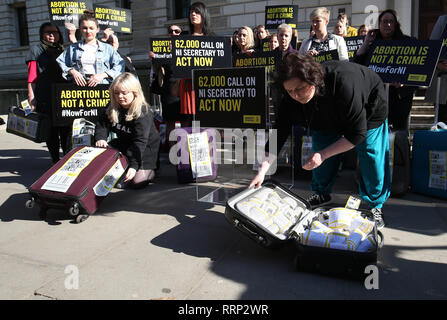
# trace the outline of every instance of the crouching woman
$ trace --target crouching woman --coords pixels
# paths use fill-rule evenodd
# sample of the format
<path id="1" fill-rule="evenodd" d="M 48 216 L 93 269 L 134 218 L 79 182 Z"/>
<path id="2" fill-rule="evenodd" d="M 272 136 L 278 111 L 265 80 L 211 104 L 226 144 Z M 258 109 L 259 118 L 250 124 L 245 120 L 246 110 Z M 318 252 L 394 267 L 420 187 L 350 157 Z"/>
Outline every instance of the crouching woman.
<path id="1" fill-rule="evenodd" d="M 159 133 L 154 124 L 152 111 L 148 107 L 140 83 L 136 77 L 130 73 L 127 72 L 120 75 L 114 80 L 109 89 L 111 100 L 106 112 L 101 116 L 97 122 L 95 135 L 96 147 L 112 147 L 117 149 L 127 157 L 129 166 L 123 181 L 123 187 L 138 188 L 145 187 L 155 176 L 154 170 L 156 167 L 160 140 Z M 117 138 L 107 143 L 107 138 L 110 132 L 116 133 Z"/>

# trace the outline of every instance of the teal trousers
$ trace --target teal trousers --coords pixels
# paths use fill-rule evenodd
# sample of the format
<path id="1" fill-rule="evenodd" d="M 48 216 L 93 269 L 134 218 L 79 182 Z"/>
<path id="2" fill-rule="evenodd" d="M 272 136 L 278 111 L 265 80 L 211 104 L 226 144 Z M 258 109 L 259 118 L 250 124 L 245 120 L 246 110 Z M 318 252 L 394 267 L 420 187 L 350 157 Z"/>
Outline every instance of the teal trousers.
<path id="1" fill-rule="evenodd" d="M 391 185 L 389 162 L 389 148 L 388 125 L 387 120 L 383 125 L 375 129 L 368 130 L 365 140 L 356 146 L 359 160 L 360 177 L 359 178 L 359 194 L 362 200 L 371 208 L 381 208 L 390 195 Z M 330 194 L 337 175 L 341 159 L 341 155 L 336 155 L 324 161 L 321 166 L 313 170 L 312 175 L 311 190 L 318 194 Z M 342 135 L 319 131 L 312 131 L 312 146 L 313 152 L 320 151 L 335 142 L 342 137 Z"/>

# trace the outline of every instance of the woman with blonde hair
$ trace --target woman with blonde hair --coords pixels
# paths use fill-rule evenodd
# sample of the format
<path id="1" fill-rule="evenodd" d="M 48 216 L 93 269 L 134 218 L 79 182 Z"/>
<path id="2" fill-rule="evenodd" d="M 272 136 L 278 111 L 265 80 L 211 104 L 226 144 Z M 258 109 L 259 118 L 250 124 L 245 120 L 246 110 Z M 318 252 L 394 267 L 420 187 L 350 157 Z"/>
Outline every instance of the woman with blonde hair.
<path id="1" fill-rule="evenodd" d="M 303 42 L 298 53 L 303 54 L 307 53 L 313 56 L 315 56 L 328 51 L 337 50 L 339 59 L 341 61 L 347 61 L 349 60 L 347 48 L 344 38 L 328 32 L 327 27 L 329 23 L 330 16 L 330 12 L 326 7 L 321 7 L 311 11 L 310 18 L 312 25 L 313 36 Z"/>
<path id="2" fill-rule="evenodd" d="M 146 101 L 139 80 L 132 74 L 127 72 L 120 75 L 114 80 L 109 89 L 111 101 L 108 107 L 106 113 L 101 116 L 96 125 L 95 139 L 96 143 L 96 147 L 101 147 L 105 148 L 110 146 L 119 150 L 127 157 L 129 166 L 124 178 L 123 183 L 129 183 L 129 187 L 138 188 L 144 187 L 154 178 L 158 155 L 160 138 L 154 124 L 152 111 L 150 110 Z M 107 138 L 110 131 L 116 133 L 117 138 L 107 143 Z M 118 189 L 124 187 L 123 185 L 117 185 Z"/>
<path id="3" fill-rule="evenodd" d="M 255 46 L 253 30 L 249 27 L 247 26 L 243 26 L 239 28 L 238 33 L 239 45 L 240 51 L 236 53 L 239 54 L 249 54 L 249 55 L 254 52 L 254 46 Z"/>

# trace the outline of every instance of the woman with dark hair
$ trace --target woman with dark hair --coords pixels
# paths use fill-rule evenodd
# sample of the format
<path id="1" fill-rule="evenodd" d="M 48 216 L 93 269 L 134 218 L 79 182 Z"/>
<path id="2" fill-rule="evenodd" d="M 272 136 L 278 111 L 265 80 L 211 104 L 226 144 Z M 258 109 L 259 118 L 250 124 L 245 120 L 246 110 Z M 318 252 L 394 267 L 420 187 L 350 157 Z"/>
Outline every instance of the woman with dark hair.
<path id="1" fill-rule="evenodd" d="M 194 36 L 208 36 L 212 34 L 210 16 L 208 11 L 205 5 L 201 2 L 196 2 L 191 4 L 190 8 L 189 21 L 189 26 L 190 34 Z"/>
<path id="2" fill-rule="evenodd" d="M 369 54 L 369 49 L 374 40 L 401 40 L 416 39 L 414 38 L 403 34 L 395 10 L 389 9 L 382 12 L 379 16 L 379 29 L 375 29 L 368 31 L 363 44 L 356 53 L 353 61 L 366 66 L 366 61 Z M 414 93 L 417 87 L 409 86 L 403 86 L 399 83 L 393 83 L 389 88 L 389 123 L 394 130 L 409 130 L 409 115 L 411 110 Z"/>
<path id="3" fill-rule="evenodd" d="M 189 21 L 190 35 L 195 36 L 209 36 L 213 35 L 211 29 L 210 16 L 206 7 L 202 2 L 194 2 L 190 7 Z M 180 105 L 181 113 L 190 119 L 186 122 L 190 123 L 192 119 L 192 115 L 195 114 L 195 96 L 191 78 L 184 78 L 176 82 L 172 89 L 172 95 L 180 97 Z"/>
<path id="4" fill-rule="evenodd" d="M 100 30 L 98 20 L 91 14 L 86 13 L 81 16 L 79 20 L 79 27 L 83 36 L 83 40 L 70 45 L 57 59 L 57 61 L 62 70 L 63 77 L 67 79 L 72 78 L 77 85 L 94 87 L 99 84 L 109 84 L 120 74 L 125 71 L 125 62 L 111 45 L 98 41 L 96 37 Z"/>
<path id="5" fill-rule="evenodd" d="M 63 37 L 59 28 L 55 25 L 49 22 L 41 25 L 39 30 L 40 42 L 31 48 L 26 59 L 28 67 L 28 100 L 31 108 L 40 113 L 46 114 L 52 123 L 52 102 L 51 87 L 52 83 L 63 82 L 62 72 L 55 59 L 64 51 L 63 45 Z M 70 127 L 59 127 L 51 125 L 51 130 L 46 143 L 53 162 L 56 163 L 60 158 L 59 150 L 61 146 L 65 155 L 69 150 L 69 141 Z"/>
<path id="6" fill-rule="evenodd" d="M 358 151 L 360 172 L 359 189 L 360 197 L 369 206 L 379 228 L 384 226 L 382 207 L 390 194 L 389 145 L 388 138 L 386 97 L 383 83 L 377 74 L 365 67 L 356 64 L 333 61 L 320 65 L 309 55 L 288 54 L 274 71 L 275 84 L 284 90 L 289 101 L 283 104 L 276 124 L 279 150 L 290 133 L 291 127 L 296 124 L 306 127 L 312 132 L 312 152 L 303 167 L 306 170 L 312 170 L 312 179 L 311 188 L 314 193 L 308 200 L 313 208 L 331 202 L 330 194 L 339 168 L 341 154 L 355 147 Z M 264 160 L 257 175 L 249 186 L 260 186 L 272 162 Z"/>

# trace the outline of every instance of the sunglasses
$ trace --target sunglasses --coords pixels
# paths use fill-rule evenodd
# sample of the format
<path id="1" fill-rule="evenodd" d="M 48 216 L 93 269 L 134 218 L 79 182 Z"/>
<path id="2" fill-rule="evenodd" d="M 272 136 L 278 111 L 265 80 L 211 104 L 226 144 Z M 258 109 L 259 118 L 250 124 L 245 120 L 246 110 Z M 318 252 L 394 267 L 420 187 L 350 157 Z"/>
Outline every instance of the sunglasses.
<path id="1" fill-rule="evenodd" d="M 45 31 L 42 33 L 50 35 L 48 34 L 52 34 L 55 35 L 60 33 L 56 30 L 54 31 Z"/>
<path id="2" fill-rule="evenodd" d="M 168 32 L 172 34 L 172 33 L 179 34 L 181 33 L 181 30 L 179 29 L 168 29 Z"/>

